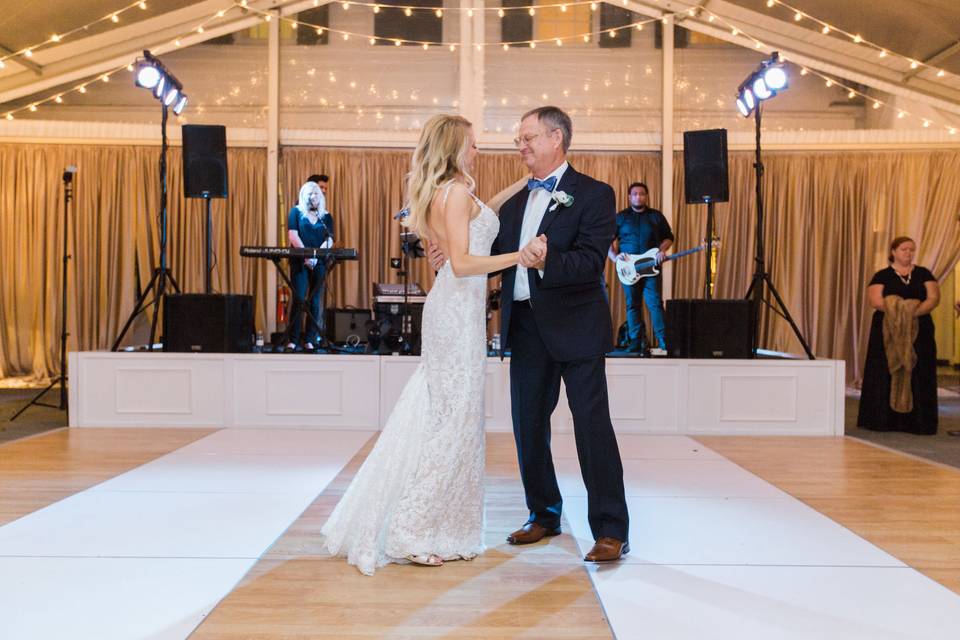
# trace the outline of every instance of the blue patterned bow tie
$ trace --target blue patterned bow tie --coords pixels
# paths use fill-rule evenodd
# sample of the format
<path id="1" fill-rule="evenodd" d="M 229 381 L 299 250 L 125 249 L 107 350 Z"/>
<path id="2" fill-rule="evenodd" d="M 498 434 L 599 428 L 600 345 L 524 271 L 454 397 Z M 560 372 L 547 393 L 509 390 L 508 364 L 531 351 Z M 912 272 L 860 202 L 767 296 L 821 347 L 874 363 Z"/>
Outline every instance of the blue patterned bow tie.
<path id="1" fill-rule="evenodd" d="M 551 176 L 543 180 L 538 180 L 534 178 L 528 179 L 527 185 L 528 191 L 533 191 L 537 189 L 542 188 L 549 192 L 553 192 L 558 180 L 557 176 Z"/>

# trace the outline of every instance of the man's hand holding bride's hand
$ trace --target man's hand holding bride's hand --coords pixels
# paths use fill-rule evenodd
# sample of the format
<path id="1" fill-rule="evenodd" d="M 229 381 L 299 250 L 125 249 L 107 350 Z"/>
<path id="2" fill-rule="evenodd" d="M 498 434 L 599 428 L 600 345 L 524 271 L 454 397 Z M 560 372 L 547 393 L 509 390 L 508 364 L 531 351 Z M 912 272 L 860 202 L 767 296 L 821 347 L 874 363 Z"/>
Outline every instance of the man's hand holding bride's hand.
<path id="1" fill-rule="evenodd" d="M 520 256 L 520 264 L 527 268 L 543 269 L 547 252 L 547 237 L 542 234 L 529 242 L 526 246 L 521 249 Z"/>
<path id="2" fill-rule="evenodd" d="M 442 268 L 445 261 L 445 257 L 438 245 L 434 243 L 424 240 L 427 245 L 427 252 L 429 261 L 435 272 L 438 271 Z"/>

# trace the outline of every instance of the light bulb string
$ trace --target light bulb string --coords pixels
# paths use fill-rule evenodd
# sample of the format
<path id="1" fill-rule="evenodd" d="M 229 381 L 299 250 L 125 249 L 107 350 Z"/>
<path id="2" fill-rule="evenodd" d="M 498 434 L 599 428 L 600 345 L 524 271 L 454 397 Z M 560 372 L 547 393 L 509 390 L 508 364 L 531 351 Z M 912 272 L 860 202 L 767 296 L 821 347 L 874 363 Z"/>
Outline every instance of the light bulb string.
<path id="1" fill-rule="evenodd" d="M 471 43 L 476 47 L 517 47 L 580 40 L 586 37 L 598 37 L 642 28 L 647 25 L 677 16 L 680 12 L 665 12 L 659 17 L 642 19 L 623 25 L 592 30 L 572 35 L 528 39 L 509 41 L 498 41 Z M 293 25 L 297 28 L 303 27 L 320 33 L 328 33 L 368 41 L 374 44 L 378 42 L 403 45 L 411 45 L 444 48 L 467 46 L 461 41 L 445 41 L 421 40 L 381 36 L 335 28 L 316 24 L 288 16 L 280 16 L 279 20 Z M 276 17 L 269 11 L 247 6 L 246 10 L 259 14 L 266 20 Z"/>
<path id="2" fill-rule="evenodd" d="M 123 64 L 100 73 L 70 88 L 53 93 L 42 99 L 33 101 L 15 109 L 6 110 L 3 117 L 7 120 L 13 120 L 16 114 L 25 111 L 36 112 L 41 105 L 52 103 L 61 103 L 66 96 L 77 93 L 86 93 L 89 87 L 93 86 L 97 81 L 107 82 L 115 75 L 124 70 L 135 72 L 136 57 L 132 62 Z M 169 46 L 180 47 L 182 39 L 199 32 L 202 28 L 214 21 L 221 19 L 229 12 L 240 7 L 232 2 L 231 5 L 212 14 L 202 20 L 189 30 L 168 41 Z M 139 2 L 132 6 L 140 6 Z"/>
<path id="3" fill-rule="evenodd" d="M 843 81 L 805 65 L 798 65 L 801 70 L 801 75 L 811 74 L 824 80 L 828 87 L 838 87 L 846 92 L 849 100 L 857 97 L 861 97 L 870 102 L 872 108 L 878 109 L 882 107 L 887 109 L 896 110 L 898 118 L 913 117 L 922 123 L 924 128 L 928 128 L 933 125 L 944 128 L 951 135 L 956 135 L 957 127 L 951 124 L 939 123 L 933 119 L 914 114 L 905 109 L 897 107 L 884 100 L 873 97 L 862 91 L 847 84 Z M 733 32 L 734 37 L 741 36 L 754 43 L 754 48 L 769 49 L 767 45 L 744 29 L 723 17 L 704 9 L 709 14 Z M 780 62 L 789 62 L 789 56 L 781 53 L 779 57 Z"/>
<path id="4" fill-rule="evenodd" d="M 864 38 L 859 33 L 853 33 L 817 17 L 782 0 L 767 0 L 767 7 L 772 8 L 779 5 L 783 7 L 794 14 L 794 22 L 801 23 L 806 20 L 816 23 L 824 35 L 835 33 L 841 34 L 855 44 L 861 45 L 877 52 L 881 58 L 899 59 L 909 64 L 912 71 L 921 68 L 928 70 L 935 71 L 938 78 L 944 78 L 947 72 L 943 69 L 903 54 L 894 51 Z"/>
<path id="5" fill-rule="evenodd" d="M 0 63 L 9 59 L 22 56 L 29 57 L 34 52 L 54 44 L 61 44 L 63 40 L 79 32 L 86 31 L 92 27 L 102 22 L 109 21 L 117 23 L 122 15 L 127 12 L 138 7 L 145 10 L 148 3 L 144 0 L 137 0 L 119 9 L 112 11 L 101 17 L 86 24 L 69 30 L 63 33 L 55 34 L 45 40 L 36 43 L 5 54 L 0 57 Z"/>

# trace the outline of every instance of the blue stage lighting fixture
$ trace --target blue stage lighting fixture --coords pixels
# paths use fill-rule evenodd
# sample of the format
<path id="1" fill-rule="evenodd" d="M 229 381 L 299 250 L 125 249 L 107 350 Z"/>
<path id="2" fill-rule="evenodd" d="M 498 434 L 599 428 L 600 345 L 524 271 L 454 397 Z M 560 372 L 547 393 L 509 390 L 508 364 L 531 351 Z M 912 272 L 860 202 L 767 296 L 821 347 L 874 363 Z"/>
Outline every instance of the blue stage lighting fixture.
<path id="1" fill-rule="evenodd" d="M 788 87 L 788 77 L 777 52 L 773 52 L 771 58 L 762 61 L 758 68 L 750 74 L 738 88 L 736 105 L 741 115 L 748 118 L 760 102 L 770 99 Z"/>

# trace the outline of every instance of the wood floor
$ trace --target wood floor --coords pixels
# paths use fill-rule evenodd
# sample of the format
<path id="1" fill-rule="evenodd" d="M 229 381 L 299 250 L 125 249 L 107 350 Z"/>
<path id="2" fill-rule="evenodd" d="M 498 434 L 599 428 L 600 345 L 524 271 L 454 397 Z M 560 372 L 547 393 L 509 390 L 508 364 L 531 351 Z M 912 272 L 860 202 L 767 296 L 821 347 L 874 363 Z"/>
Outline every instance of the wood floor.
<path id="1" fill-rule="evenodd" d="M 700 442 L 808 505 L 960 595 L 960 470 L 912 458 L 874 446 L 852 438 L 830 439 L 809 438 L 699 437 Z"/>
<path id="2" fill-rule="evenodd" d="M 62 428 L 36 436 L 14 441 L 0 445 L 0 526 L 125 472 L 186 445 L 214 431 L 213 429 L 127 429 L 123 428 L 79 429 Z"/>
<path id="3" fill-rule="evenodd" d="M 318 546 L 318 532 L 371 447 L 372 439 L 275 543 L 233 591 L 227 595 L 190 637 L 199 638 L 390 638 L 415 637 L 500 638 L 611 638 L 612 634 L 574 540 L 566 534 L 520 550 L 504 543 L 504 536 L 524 521 L 525 514 L 511 435 L 490 434 L 487 455 L 487 553 L 472 562 L 455 562 L 438 569 L 389 565 L 369 579 L 341 560 L 327 557 Z M 960 595 L 960 470 L 934 465 L 850 439 L 703 437 L 698 441 L 783 490 Z M 0 446 L 0 526 L 188 444 L 213 430 L 157 429 L 64 429 Z"/>
<path id="4" fill-rule="evenodd" d="M 471 562 L 451 562 L 440 568 L 389 565 L 368 578 L 341 559 L 330 558 L 318 547 L 319 531 L 373 444 L 369 442 L 315 502 L 283 535 L 249 574 L 190 637 L 199 639 L 334 638 L 552 638 L 608 639 L 612 636 L 573 538 L 564 535 L 521 549 L 505 543 L 505 536 L 525 521 L 527 515 L 517 472 L 512 435 L 492 434 L 488 439 L 487 464 L 487 553 Z"/>

